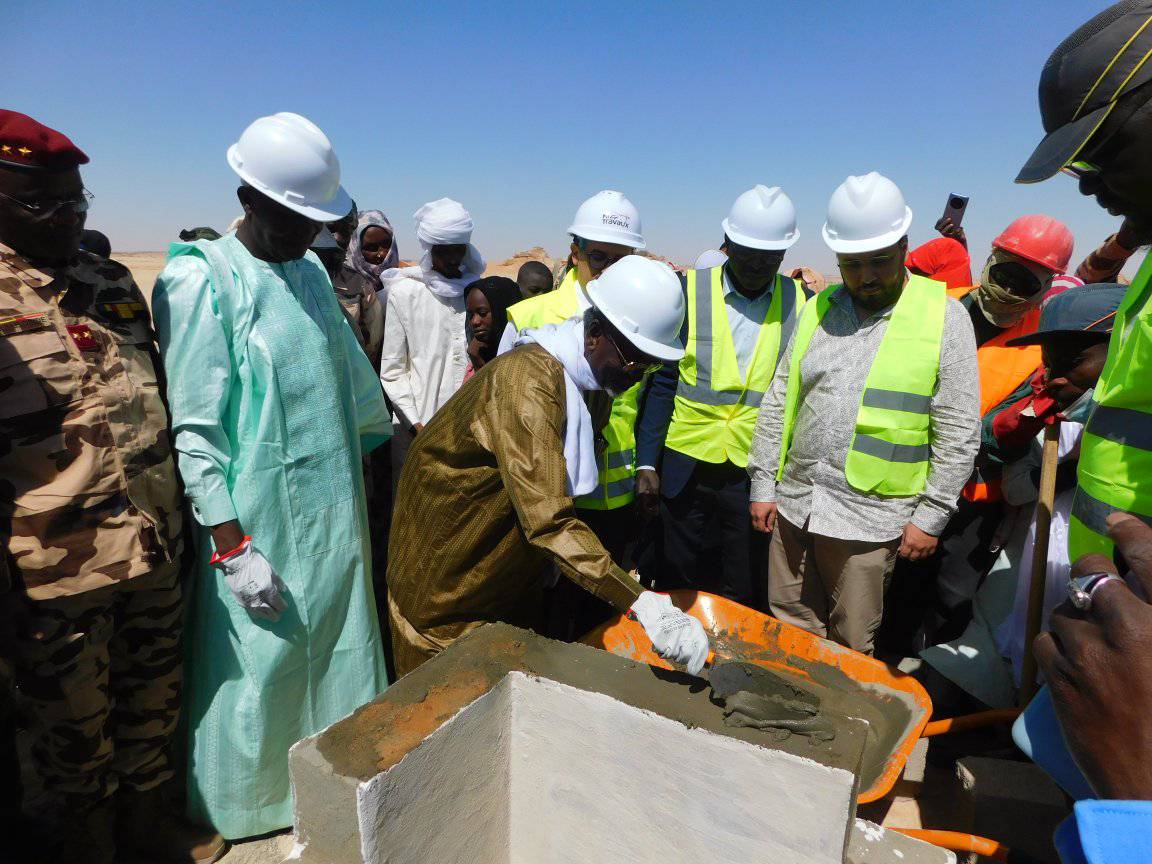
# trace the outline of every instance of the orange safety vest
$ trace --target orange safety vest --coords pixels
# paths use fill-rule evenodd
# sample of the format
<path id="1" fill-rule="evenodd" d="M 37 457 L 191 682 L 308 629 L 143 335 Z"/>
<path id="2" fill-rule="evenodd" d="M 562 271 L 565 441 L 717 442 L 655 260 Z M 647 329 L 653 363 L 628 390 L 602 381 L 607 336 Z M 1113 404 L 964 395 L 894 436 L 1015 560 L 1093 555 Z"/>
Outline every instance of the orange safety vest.
<path id="1" fill-rule="evenodd" d="M 1004 344 L 1015 338 L 1034 333 L 1038 327 L 1041 309 L 1033 308 L 1018 323 L 979 346 L 977 352 L 981 392 L 980 409 L 981 418 L 995 408 L 1033 376 L 1042 363 L 1042 348 L 1038 345 L 1010 347 Z M 1000 478 L 983 478 L 978 474 L 964 488 L 963 497 L 972 502 L 1001 500 Z M 974 290 L 976 286 L 949 289 L 949 295 L 959 299 Z"/>

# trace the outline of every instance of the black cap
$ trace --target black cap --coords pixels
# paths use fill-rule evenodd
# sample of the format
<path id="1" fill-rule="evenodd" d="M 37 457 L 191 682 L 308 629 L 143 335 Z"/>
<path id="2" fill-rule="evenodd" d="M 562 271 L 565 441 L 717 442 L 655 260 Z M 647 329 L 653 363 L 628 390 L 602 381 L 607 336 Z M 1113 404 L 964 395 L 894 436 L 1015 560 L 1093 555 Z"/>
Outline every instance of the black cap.
<path id="1" fill-rule="evenodd" d="M 1111 332 L 1116 312 L 1126 293 L 1128 286 L 1112 283 L 1101 283 L 1072 288 L 1049 299 L 1043 306 L 1038 327 L 1035 333 L 1010 340 L 1004 343 L 1009 346 L 1017 346 L 1041 344 L 1050 336 L 1059 335 L 1091 333 L 1107 334 Z"/>
<path id="2" fill-rule="evenodd" d="M 1016 183 L 1032 183 L 1048 179 L 1072 161 L 1107 117 L 1119 98 L 1152 78 L 1152 0 L 1125 0 L 1106 9 L 1078 29 L 1056 48 L 1043 69 L 1040 81 L 1039 96 L 1042 121 L 1047 134 L 1017 176 Z"/>

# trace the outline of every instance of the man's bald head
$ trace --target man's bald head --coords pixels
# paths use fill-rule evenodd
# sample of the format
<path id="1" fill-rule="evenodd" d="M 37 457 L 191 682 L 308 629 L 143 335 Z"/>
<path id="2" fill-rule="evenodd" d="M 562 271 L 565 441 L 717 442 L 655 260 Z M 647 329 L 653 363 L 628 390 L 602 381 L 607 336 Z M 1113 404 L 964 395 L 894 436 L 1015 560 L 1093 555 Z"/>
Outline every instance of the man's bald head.
<path id="1" fill-rule="evenodd" d="M 526 298 L 549 292 L 553 287 L 552 273 L 548 266 L 542 262 L 533 260 L 526 263 L 519 269 L 516 280 L 521 291 Z"/>

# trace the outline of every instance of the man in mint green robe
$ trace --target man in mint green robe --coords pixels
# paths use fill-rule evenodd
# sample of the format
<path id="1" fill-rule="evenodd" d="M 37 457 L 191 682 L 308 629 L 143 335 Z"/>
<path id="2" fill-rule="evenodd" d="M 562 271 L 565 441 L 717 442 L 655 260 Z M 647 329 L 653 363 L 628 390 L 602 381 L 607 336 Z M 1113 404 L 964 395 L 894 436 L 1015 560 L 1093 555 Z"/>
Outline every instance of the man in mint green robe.
<path id="1" fill-rule="evenodd" d="M 324 268 L 307 247 L 312 236 L 299 220 L 318 225 L 245 184 L 238 192 L 247 214 L 237 231 L 218 240 L 174 245 L 153 294 L 180 473 L 199 529 L 198 561 L 190 589 L 185 708 L 190 740 L 189 809 L 231 840 L 273 831 L 293 823 L 287 752 L 296 741 L 317 732 L 373 698 L 387 685 L 369 567 L 371 561 L 361 457 L 392 434 L 380 383 L 340 309 Z M 257 616 L 237 600 L 211 555 L 241 547 L 246 537 L 279 578 L 278 615 Z"/>

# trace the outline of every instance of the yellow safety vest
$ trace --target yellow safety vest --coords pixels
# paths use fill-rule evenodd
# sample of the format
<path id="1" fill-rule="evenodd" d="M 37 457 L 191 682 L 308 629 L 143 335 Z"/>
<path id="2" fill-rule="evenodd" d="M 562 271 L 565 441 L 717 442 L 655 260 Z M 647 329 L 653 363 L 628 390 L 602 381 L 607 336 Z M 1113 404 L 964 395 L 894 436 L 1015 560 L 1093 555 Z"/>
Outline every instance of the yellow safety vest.
<path id="1" fill-rule="evenodd" d="M 1069 528 L 1069 552 L 1072 561 L 1092 551 L 1111 556 L 1114 546 L 1107 534 L 1106 516 L 1115 511 L 1127 512 L 1152 526 L 1152 254 L 1146 258 L 1117 311 L 1105 366 L 1093 394 L 1094 405 L 1081 440 L 1077 484 Z"/>
<path id="2" fill-rule="evenodd" d="M 614 399 L 609 421 L 603 432 L 607 445 L 602 456 L 598 454 L 599 483 L 592 492 L 575 500 L 576 507 L 608 511 L 633 503 L 635 495 L 634 465 L 635 461 L 635 425 L 642 382 Z M 562 322 L 580 312 L 580 287 L 576 277 L 576 270 L 572 269 L 565 276 L 558 288 L 554 291 L 521 301 L 508 308 L 508 317 L 514 328 L 519 332 L 549 324 Z"/>
<path id="3" fill-rule="evenodd" d="M 679 376 L 672 415 L 665 446 L 704 462 L 717 464 L 727 462 L 746 468 L 759 407 L 792 332 L 805 296 L 794 280 L 777 275 L 771 302 L 763 318 L 754 353 L 745 373 L 742 377 L 729 324 L 723 284 L 723 264 L 707 270 L 692 270 L 687 273 L 687 298 L 688 332 L 686 352 L 679 365 Z"/>
<path id="4" fill-rule="evenodd" d="M 945 284 L 911 274 L 890 318 L 888 326 L 867 377 L 857 416 L 853 440 L 846 460 L 845 475 L 850 486 L 860 492 L 892 497 L 907 497 L 920 494 L 925 488 L 930 464 L 931 427 L 930 404 L 937 385 L 947 297 Z M 819 323 L 830 308 L 832 293 L 847 290 L 842 286 L 831 286 L 806 305 L 799 319 L 791 356 L 778 480 L 782 477 L 801 398 L 801 363 Z"/>

